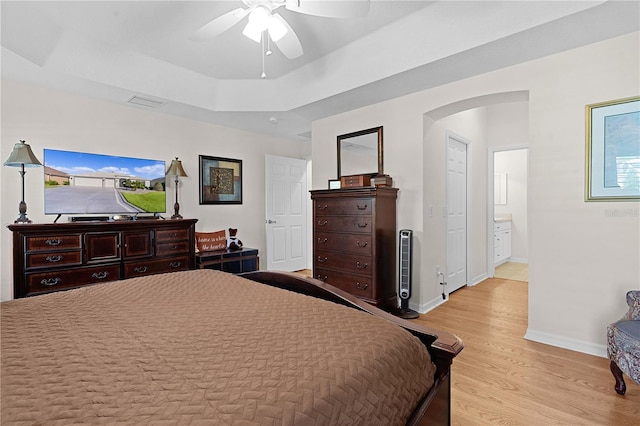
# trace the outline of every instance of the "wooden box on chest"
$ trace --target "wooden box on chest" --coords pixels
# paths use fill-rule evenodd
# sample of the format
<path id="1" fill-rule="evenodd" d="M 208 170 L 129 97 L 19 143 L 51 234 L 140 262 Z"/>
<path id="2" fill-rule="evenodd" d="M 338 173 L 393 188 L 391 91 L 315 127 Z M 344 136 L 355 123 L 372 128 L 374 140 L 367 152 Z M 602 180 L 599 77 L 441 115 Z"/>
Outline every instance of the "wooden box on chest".
<path id="1" fill-rule="evenodd" d="M 311 190 L 313 205 L 313 276 L 350 293 L 368 302 L 385 309 L 397 308 L 396 287 L 396 210 L 397 188 L 379 187 L 368 187 L 336 190 Z"/>
<path id="2" fill-rule="evenodd" d="M 15 224 L 7 226 L 13 233 L 13 255 L 14 299 L 92 284 L 158 273 L 195 269 L 195 219 L 166 221 L 156 220 L 113 222 L 79 222 L 56 224 Z"/>

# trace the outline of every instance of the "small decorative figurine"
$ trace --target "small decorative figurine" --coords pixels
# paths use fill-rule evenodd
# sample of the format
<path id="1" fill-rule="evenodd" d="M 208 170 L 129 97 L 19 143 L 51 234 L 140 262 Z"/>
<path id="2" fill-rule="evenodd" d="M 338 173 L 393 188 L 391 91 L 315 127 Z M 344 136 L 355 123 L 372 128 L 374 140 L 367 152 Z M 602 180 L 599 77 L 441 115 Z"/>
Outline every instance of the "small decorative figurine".
<path id="1" fill-rule="evenodd" d="M 237 229 L 233 228 L 228 229 L 229 233 L 229 237 L 227 242 L 227 246 L 228 250 L 232 251 L 236 251 L 241 250 L 241 249 L 243 245 L 242 241 L 237 238 Z"/>

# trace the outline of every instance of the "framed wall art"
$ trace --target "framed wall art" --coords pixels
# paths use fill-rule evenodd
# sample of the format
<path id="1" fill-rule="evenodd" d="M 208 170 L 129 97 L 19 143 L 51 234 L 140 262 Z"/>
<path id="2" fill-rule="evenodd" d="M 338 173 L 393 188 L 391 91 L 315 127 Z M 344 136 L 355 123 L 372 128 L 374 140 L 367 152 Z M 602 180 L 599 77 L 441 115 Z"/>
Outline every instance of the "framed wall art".
<path id="1" fill-rule="evenodd" d="M 200 204 L 242 204 L 242 160 L 199 155 L 199 166 Z"/>
<path id="2" fill-rule="evenodd" d="M 640 97 L 628 98 L 588 105 L 586 107 L 586 182 L 585 201 L 619 201 L 640 200 Z"/>

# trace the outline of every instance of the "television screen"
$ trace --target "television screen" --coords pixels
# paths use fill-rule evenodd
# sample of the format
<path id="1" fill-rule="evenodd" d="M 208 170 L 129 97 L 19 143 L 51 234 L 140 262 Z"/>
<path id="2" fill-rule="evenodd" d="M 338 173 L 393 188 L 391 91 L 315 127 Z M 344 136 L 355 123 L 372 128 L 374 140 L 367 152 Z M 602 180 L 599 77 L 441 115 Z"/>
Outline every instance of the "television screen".
<path id="1" fill-rule="evenodd" d="M 117 214 L 162 213 L 166 212 L 165 171 L 165 161 L 156 160 L 49 149 L 44 149 L 44 198 L 45 214 Z"/>

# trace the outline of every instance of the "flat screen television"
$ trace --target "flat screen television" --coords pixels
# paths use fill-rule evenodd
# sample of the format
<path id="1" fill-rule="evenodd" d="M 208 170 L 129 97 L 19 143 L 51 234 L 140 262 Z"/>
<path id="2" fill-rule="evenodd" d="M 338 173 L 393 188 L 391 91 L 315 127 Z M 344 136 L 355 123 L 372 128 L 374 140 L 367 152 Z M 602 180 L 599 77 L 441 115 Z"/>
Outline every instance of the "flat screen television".
<path id="1" fill-rule="evenodd" d="M 146 159 L 51 149 L 45 149 L 43 154 L 44 164 L 44 207 L 46 215 L 85 215 L 89 214 L 106 215 L 117 214 L 136 215 L 140 213 L 166 213 L 165 170 L 165 162 L 161 160 Z"/>

